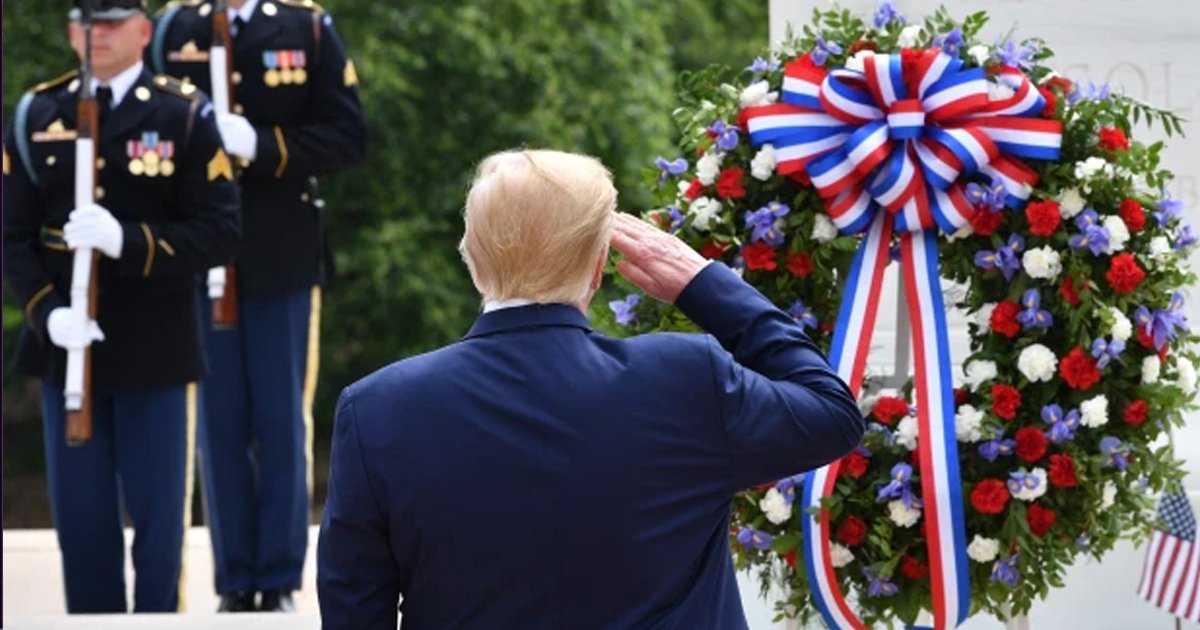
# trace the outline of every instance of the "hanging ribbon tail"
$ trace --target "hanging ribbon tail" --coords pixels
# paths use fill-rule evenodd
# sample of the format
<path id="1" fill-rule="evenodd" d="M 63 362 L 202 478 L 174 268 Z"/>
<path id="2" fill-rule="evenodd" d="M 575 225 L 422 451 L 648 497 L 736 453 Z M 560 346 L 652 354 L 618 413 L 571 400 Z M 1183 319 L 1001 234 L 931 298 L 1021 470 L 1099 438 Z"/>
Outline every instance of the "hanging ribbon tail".
<path id="1" fill-rule="evenodd" d="M 854 258 L 834 333 L 830 358 L 832 364 L 856 397 L 860 392 L 883 283 L 884 271 L 888 263 L 893 224 L 892 217 L 884 212 L 876 212 L 875 217 Z M 804 506 L 819 509 L 819 516 L 802 518 L 803 556 L 814 600 L 828 627 L 840 630 L 867 630 L 867 626 L 851 610 L 836 575 L 831 556 L 829 511 L 820 509 L 822 499 L 833 494 L 840 462 L 835 462 L 806 474 L 802 498 Z"/>
<path id="2" fill-rule="evenodd" d="M 919 454 L 927 547 L 931 573 L 932 607 L 936 630 L 954 628 L 966 619 L 970 604 L 969 574 L 965 550 L 967 546 L 955 426 L 955 415 L 948 332 L 939 275 L 936 230 L 901 234 L 902 269 L 912 328 L 915 369 L 914 389 L 918 414 Z"/>

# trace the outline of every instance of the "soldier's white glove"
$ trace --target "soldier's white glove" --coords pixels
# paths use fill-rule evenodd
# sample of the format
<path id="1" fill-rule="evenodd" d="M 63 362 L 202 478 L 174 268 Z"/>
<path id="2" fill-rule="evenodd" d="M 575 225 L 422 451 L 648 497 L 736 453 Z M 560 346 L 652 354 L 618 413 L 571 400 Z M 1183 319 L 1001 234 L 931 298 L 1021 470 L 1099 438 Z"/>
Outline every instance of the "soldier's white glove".
<path id="1" fill-rule="evenodd" d="M 108 257 L 116 259 L 120 257 L 123 246 L 123 230 L 119 221 L 103 206 L 95 204 L 71 211 L 64 229 L 64 239 L 70 249 L 78 249 L 87 247 L 98 249 Z"/>
<path id="2" fill-rule="evenodd" d="M 252 125 L 245 117 L 235 114 L 217 114 L 217 120 L 218 128 L 225 148 L 228 152 L 238 157 L 251 161 L 255 159 L 257 144 L 257 135 Z"/>
<path id="3" fill-rule="evenodd" d="M 69 307 L 58 307 L 51 311 L 47 320 L 47 331 L 51 341 L 55 345 L 68 350 L 86 348 L 94 341 L 103 341 L 105 337 L 95 320 L 89 320 L 85 312 L 76 310 Z"/>

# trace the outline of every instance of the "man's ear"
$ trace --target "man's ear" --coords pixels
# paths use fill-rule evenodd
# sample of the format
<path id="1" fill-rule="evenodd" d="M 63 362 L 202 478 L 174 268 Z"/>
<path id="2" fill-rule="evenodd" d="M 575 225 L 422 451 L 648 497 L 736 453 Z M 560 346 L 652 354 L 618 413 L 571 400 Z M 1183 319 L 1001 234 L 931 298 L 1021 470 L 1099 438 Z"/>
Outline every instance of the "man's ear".
<path id="1" fill-rule="evenodd" d="M 592 291 L 598 290 L 602 282 L 604 269 L 607 261 L 609 247 L 607 244 L 601 249 L 591 282 L 589 286 Z"/>

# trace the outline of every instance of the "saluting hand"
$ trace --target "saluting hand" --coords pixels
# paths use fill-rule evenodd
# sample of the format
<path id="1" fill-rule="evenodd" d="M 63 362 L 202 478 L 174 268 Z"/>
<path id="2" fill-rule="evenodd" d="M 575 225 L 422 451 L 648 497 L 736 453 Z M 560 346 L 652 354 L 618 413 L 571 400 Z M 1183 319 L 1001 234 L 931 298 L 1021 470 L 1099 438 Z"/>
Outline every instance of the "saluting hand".
<path id="1" fill-rule="evenodd" d="M 123 231 L 119 221 L 104 206 L 94 205 L 79 208 L 71 212 L 64 227 L 64 239 L 70 249 L 97 248 L 110 258 L 116 259 L 120 257 L 123 246 Z"/>
<path id="2" fill-rule="evenodd" d="M 619 213 L 615 221 L 612 246 L 626 258 L 617 264 L 617 271 L 628 280 L 656 299 L 672 304 L 689 282 L 710 262 L 678 238 L 628 214 Z"/>

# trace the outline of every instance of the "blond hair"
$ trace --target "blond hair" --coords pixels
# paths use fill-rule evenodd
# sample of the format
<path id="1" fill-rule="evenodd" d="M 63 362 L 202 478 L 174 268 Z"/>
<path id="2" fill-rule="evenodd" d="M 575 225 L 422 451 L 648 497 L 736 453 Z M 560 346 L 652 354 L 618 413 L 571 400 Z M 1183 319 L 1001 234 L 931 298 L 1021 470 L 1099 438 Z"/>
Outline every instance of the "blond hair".
<path id="1" fill-rule="evenodd" d="M 480 163 L 468 193 L 464 213 L 465 230 L 459 249 L 478 290 L 488 302 L 525 298 L 540 303 L 562 302 L 577 304 L 590 297 L 590 281 L 601 253 L 608 247 L 617 194 L 610 173 L 597 159 L 583 155 L 547 150 L 511 150 L 490 155 Z"/>

